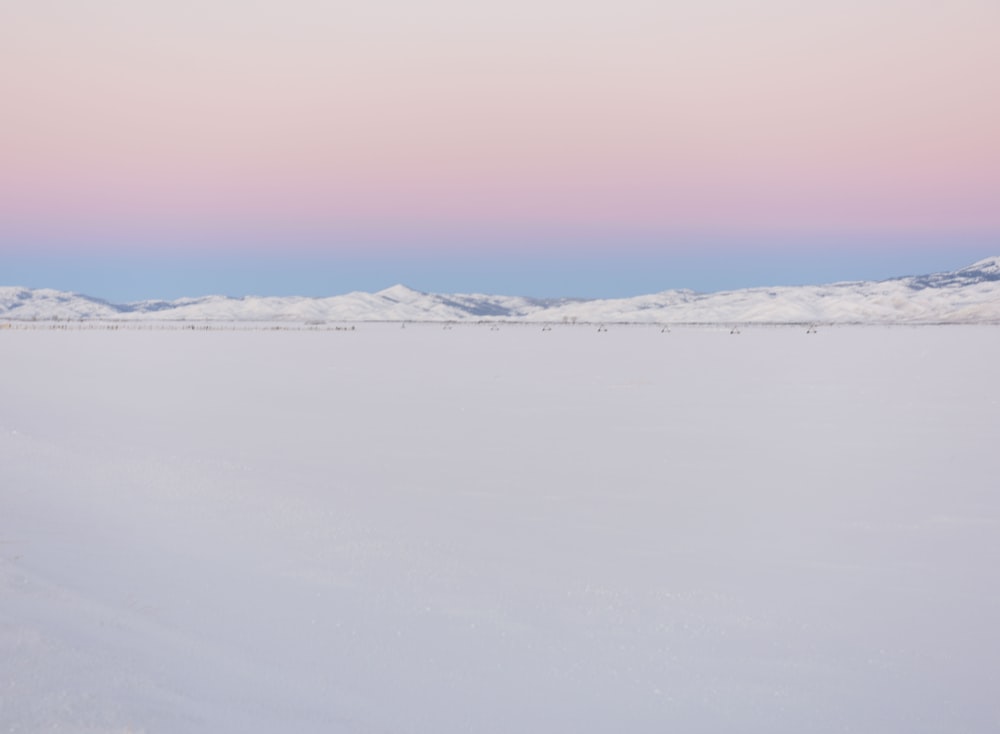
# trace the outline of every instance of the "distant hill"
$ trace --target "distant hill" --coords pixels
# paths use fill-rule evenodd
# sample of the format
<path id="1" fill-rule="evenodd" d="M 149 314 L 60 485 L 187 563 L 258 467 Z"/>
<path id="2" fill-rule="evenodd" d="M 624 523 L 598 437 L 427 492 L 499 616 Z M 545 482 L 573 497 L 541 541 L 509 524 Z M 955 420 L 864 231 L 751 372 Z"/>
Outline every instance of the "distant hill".
<path id="1" fill-rule="evenodd" d="M 1000 257 L 989 257 L 956 271 L 873 281 L 842 282 L 818 286 L 754 288 L 712 293 L 676 290 L 622 299 L 546 299 L 476 294 L 430 294 L 397 285 L 375 293 L 356 292 L 326 298 L 249 296 L 240 298 L 213 296 L 116 304 L 93 297 L 47 289 L 0 287 L 0 320 L 64 320 L 316 322 L 371 321 L 475 321 L 687 323 L 1000 323 Z"/>

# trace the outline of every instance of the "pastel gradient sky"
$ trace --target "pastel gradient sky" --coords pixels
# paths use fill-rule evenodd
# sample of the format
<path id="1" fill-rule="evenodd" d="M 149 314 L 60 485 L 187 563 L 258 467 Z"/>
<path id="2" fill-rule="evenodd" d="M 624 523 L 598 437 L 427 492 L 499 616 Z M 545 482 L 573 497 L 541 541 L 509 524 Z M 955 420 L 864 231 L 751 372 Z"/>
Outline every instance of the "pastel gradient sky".
<path id="1" fill-rule="evenodd" d="M 0 283 L 67 288 L 115 299 L 223 293 L 324 294 L 405 283 L 426 290 L 485 290 L 533 295 L 621 295 L 680 287 L 703 289 L 890 276 L 959 266 L 1000 251 L 1000 6 L 996 0 L 803 2 L 799 0 L 370 0 L 348 3 L 324 0 L 5 0 L 0 9 Z"/>

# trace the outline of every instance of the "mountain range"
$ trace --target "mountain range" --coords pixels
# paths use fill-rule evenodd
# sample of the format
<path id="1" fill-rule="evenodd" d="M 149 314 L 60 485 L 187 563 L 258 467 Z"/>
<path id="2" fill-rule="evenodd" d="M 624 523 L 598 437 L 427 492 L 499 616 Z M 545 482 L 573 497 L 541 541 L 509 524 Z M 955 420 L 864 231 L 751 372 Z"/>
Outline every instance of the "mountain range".
<path id="1" fill-rule="evenodd" d="M 877 281 L 840 282 L 827 285 L 764 287 L 709 293 L 686 290 L 669 290 L 654 294 L 618 299 L 549 299 L 477 294 L 431 294 L 396 285 L 374 293 L 356 292 L 324 298 L 307 297 L 211 296 L 164 301 L 154 300 L 117 304 L 85 295 L 48 289 L 0 287 L 0 319 L 11 321 L 120 321 L 287 322 L 310 323 L 369 321 L 424 322 L 493 321 L 623 323 L 1000 323 L 1000 256 L 987 258 L 955 271 Z"/>

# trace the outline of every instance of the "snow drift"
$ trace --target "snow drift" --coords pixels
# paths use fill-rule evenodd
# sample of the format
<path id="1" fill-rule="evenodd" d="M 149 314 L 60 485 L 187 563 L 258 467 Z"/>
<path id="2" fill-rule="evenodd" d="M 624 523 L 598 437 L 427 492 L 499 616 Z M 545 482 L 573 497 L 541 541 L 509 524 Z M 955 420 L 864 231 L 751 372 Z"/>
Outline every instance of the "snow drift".
<path id="1" fill-rule="evenodd" d="M 349 334 L 315 331 L 4 330 L 0 337 L 0 732 L 322 733 L 587 732 L 985 732 L 1000 722 L 997 692 L 1000 526 L 995 457 L 1000 418 L 996 381 L 1000 344 L 993 326 L 744 329 L 738 337 L 721 328 L 504 328 L 370 325 Z"/>

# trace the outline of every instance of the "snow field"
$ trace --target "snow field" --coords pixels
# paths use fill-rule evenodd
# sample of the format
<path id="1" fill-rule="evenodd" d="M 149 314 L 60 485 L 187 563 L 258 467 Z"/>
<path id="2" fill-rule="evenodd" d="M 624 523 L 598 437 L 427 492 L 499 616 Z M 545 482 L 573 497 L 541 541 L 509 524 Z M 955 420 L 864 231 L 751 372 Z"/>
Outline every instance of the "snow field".
<path id="1" fill-rule="evenodd" d="M 7 331 L 0 342 L 0 731 L 29 732 L 449 732 L 988 731 L 1000 725 L 997 619 L 1000 505 L 994 459 L 1000 425 L 995 375 L 1000 349 L 997 327 L 934 327 L 744 328 L 739 336 L 726 329 L 595 327 L 486 326 L 364 325 L 355 332 Z"/>

